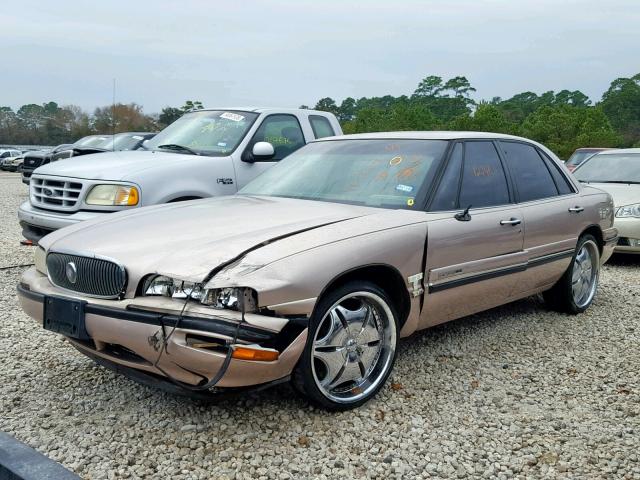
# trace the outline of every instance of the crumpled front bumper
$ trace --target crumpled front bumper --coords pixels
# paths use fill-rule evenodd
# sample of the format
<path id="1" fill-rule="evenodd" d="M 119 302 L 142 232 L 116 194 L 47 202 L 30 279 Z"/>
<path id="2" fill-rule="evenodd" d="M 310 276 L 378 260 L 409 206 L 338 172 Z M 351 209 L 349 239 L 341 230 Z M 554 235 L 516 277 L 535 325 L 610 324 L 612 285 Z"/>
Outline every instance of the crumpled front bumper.
<path id="1" fill-rule="evenodd" d="M 18 287 L 18 294 L 23 310 L 38 322 L 43 323 L 44 302 L 47 295 L 86 301 L 84 319 L 89 341 L 67 338 L 77 349 L 93 358 L 99 358 L 123 368 L 149 374 L 149 378 L 158 378 L 159 385 L 169 375 L 175 380 L 193 386 L 204 384 L 216 376 L 223 366 L 226 356 L 226 348 L 212 349 L 195 346 L 191 340 L 195 338 L 205 344 L 208 338 L 213 343 L 231 343 L 241 318 L 240 312 L 226 311 L 206 316 L 185 310 L 181 319 L 177 312 L 154 308 L 153 303 L 159 299 L 145 297 L 120 300 L 106 300 L 84 297 L 53 286 L 46 277 L 33 267 L 25 272 Z M 239 327 L 236 345 L 256 345 L 277 349 L 280 353 L 276 361 L 255 361 L 232 358 L 224 374 L 216 386 L 226 388 L 255 386 L 277 381 L 290 375 L 305 346 L 307 333 L 305 319 L 290 320 L 246 313 L 245 320 Z M 158 362 L 163 327 L 168 338 L 166 350 Z M 168 336 L 176 325 L 175 332 Z"/>

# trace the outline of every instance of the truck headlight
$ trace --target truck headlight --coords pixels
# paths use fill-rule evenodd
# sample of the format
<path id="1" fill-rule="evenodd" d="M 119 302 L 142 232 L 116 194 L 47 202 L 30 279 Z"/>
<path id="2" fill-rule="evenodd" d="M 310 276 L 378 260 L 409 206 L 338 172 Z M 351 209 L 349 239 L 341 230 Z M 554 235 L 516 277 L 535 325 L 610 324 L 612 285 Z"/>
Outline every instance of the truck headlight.
<path id="1" fill-rule="evenodd" d="M 243 303 L 245 312 L 253 312 L 257 311 L 257 294 L 253 289 L 241 287 L 218 288 L 212 289 L 204 289 L 201 285 L 172 278 L 160 275 L 156 275 L 148 278 L 143 285 L 143 295 L 148 296 L 159 296 L 168 297 L 176 299 L 190 299 L 211 307 L 219 309 L 227 309 L 240 311 Z"/>
<path id="2" fill-rule="evenodd" d="M 616 217 L 620 218 L 629 217 L 633 217 L 640 218 L 640 204 L 634 204 L 630 205 L 624 206 L 618 208 L 616 212 Z"/>
<path id="3" fill-rule="evenodd" d="M 46 254 L 45 250 L 41 247 L 39 247 L 35 250 L 34 257 L 34 264 L 37 271 L 43 274 L 47 275 Z"/>
<path id="4" fill-rule="evenodd" d="M 89 205 L 114 206 L 133 206 L 138 204 L 139 200 L 139 193 L 136 187 L 132 186 L 106 184 L 104 185 L 95 185 L 90 191 L 86 198 L 85 203 Z"/>

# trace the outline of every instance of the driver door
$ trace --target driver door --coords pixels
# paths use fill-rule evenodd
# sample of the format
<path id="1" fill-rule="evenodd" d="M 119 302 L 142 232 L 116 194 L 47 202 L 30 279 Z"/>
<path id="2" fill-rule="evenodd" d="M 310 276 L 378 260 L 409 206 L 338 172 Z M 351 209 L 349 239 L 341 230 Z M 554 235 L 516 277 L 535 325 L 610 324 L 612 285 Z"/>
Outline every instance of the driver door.
<path id="1" fill-rule="evenodd" d="M 264 118 L 239 158 L 234 158 L 238 189 L 243 187 L 248 182 L 286 156 L 305 145 L 305 138 L 297 116 L 289 114 L 272 114 Z M 265 160 L 255 160 L 251 154 L 253 147 L 258 142 L 268 142 L 273 145 L 275 153 L 272 159 Z"/>

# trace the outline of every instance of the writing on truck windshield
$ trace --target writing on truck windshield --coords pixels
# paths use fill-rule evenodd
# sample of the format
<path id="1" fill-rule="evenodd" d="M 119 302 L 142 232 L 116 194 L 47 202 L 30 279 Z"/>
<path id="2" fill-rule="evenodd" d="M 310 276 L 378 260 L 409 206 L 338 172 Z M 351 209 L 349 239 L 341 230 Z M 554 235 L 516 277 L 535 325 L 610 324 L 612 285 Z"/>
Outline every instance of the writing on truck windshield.
<path id="1" fill-rule="evenodd" d="M 167 127 L 146 144 L 146 149 L 172 151 L 213 156 L 226 156 L 232 153 L 245 136 L 258 115 L 252 112 L 236 111 L 197 111 L 186 114 Z"/>

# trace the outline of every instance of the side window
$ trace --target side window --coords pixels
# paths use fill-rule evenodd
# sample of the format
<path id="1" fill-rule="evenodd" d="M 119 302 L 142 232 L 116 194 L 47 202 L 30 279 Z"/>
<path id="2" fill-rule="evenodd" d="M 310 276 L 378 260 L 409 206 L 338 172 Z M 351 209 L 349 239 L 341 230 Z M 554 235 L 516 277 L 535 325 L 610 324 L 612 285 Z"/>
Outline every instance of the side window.
<path id="1" fill-rule="evenodd" d="M 465 150 L 463 166 L 463 174 L 459 202 L 460 208 L 465 208 L 470 205 L 475 208 L 481 207 L 510 204 L 508 187 L 505 173 L 496 150 L 492 142 L 484 141 L 470 141 L 465 143 Z"/>
<path id="2" fill-rule="evenodd" d="M 460 181 L 460 175 L 462 164 L 462 143 L 457 143 L 454 148 L 443 176 L 441 180 L 430 208 L 431 211 L 440 211 L 453 210 L 457 208 L 457 200 Z"/>
<path id="3" fill-rule="evenodd" d="M 309 119 L 315 138 L 317 139 L 325 137 L 334 136 L 335 133 L 328 119 L 325 117 L 318 115 L 310 115 Z"/>
<path id="4" fill-rule="evenodd" d="M 538 149 L 538 154 L 542 157 L 550 171 L 560 195 L 570 194 L 575 192 L 574 188 L 571 185 L 564 174 L 561 172 L 560 167 L 545 154 Z"/>
<path id="5" fill-rule="evenodd" d="M 558 195 L 558 191 L 549 171 L 537 151 L 533 146 L 520 143 L 501 141 L 500 144 L 505 154 L 507 164 L 512 174 L 518 193 L 519 202 L 524 202 L 556 196 Z"/>
<path id="6" fill-rule="evenodd" d="M 266 117 L 254 135 L 248 147 L 250 152 L 256 142 L 270 142 L 274 147 L 275 151 L 275 155 L 272 160 L 275 161 L 280 160 L 306 144 L 304 138 L 299 122 L 295 116 L 286 114 L 275 114 Z"/>

